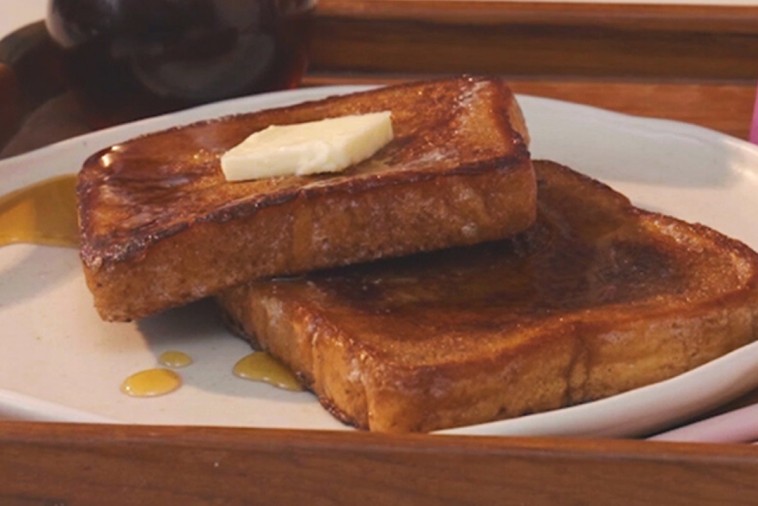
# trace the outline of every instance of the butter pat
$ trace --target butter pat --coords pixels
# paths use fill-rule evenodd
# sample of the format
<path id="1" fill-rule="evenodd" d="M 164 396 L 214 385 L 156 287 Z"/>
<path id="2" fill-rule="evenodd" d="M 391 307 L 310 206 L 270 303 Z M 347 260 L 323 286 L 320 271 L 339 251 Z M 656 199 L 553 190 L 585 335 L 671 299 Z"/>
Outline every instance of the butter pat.
<path id="1" fill-rule="evenodd" d="M 302 175 L 341 171 L 370 157 L 393 139 L 393 134 L 390 111 L 346 116 L 305 123 L 282 126 L 271 126 L 250 136 L 221 157 L 221 166 L 227 181 L 237 181 L 289 175 Z"/>

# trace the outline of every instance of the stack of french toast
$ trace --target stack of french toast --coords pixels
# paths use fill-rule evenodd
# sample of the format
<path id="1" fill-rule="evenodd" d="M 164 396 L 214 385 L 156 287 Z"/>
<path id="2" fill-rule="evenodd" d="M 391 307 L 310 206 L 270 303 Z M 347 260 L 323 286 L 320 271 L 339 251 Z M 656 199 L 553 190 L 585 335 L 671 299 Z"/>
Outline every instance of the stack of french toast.
<path id="1" fill-rule="evenodd" d="M 358 428 L 386 432 L 430 431 L 514 417 L 595 400 L 673 377 L 755 340 L 758 335 L 758 255 L 745 245 L 704 226 L 637 208 L 610 187 L 555 162 L 531 160 L 527 127 L 514 95 L 501 79 L 485 77 L 464 77 L 398 85 L 189 125 L 141 137 L 100 151 L 85 162 L 77 183 L 84 274 L 102 319 L 114 321 L 137 319 L 206 297 L 214 297 L 234 328 L 289 367 L 335 417 Z M 273 125 L 287 125 L 390 110 L 395 137 L 376 153 L 338 173 L 280 176 L 231 183 L 224 178 L 220 158 L 251 134 Z"/>

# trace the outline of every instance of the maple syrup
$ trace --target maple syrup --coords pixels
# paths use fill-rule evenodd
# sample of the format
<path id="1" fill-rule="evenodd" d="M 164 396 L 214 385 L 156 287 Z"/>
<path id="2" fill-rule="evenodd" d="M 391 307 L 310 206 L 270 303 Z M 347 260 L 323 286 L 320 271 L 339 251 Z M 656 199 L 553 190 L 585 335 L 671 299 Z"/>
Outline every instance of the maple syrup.
<path id="1" fill-rule="evenodd" d="M 159 356 L 158 361 L 160 365 L 174 369 L 187 367 L 193 363 L 192 357 L 186 353 L 174 350 L 170 350 L 165 352 L 164 352 Z"/>
<path id="2" fill-rule="evenodd" d="M 0 246 L 18 243 L 26 243 L 51 246 L 78 247 L 78 232 L 75 189 L 76 181 L 75 175 L 66 175 L 49 179 L 0 197 Z"/>
<path id="3" fill-rule="evenodd" d="M 94 127 L 101 127 L 222 99 L 273 90 L 296 87 L 305 71 L 310 16 L 317 0 L 50 0 L 46 22 L 49 34 L 60 50 L 64 75 Z"/>
<path id="4" fill-rule="evenodd" d="M 237 362 L 233 369 L 233 373 L 238 377 L 255 381 L 261 381 L 286 390 L 299 391 L 303 389 L 292 372 L 269 354 L 265 352 L 255 352 L 244 357 Z"/>
<path id="5" fill-rule="evenodd" d="M 121 391 L 126 394 L 133 397 L 154 397 L 170 393 L 178 389 L 182 384 L 182 379 L 176 372 L 169 369 L 161 368 L 153 368 L 134 373 L 125 379 L 121 386 Z"/>

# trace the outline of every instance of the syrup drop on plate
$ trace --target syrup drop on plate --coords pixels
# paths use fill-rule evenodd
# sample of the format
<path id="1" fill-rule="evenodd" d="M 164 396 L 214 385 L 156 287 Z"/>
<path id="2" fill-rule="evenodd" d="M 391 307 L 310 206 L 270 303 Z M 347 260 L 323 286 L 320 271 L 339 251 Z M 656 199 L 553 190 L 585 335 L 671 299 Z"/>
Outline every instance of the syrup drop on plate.
<path id="1" fill-rule="evenodd" d="M 192 357 L 186 353 L 174 350 L 164 351 L 159 357 L 158 361 L 161 365 L 172 368 L 182 368 L 191 365 L 193 361 Z"/>
<path id="2" fill-rule="evenodd" d="M 155 368 L 138 372 L 129 376 L 121 385 L 121 391 L 126 394 L 133 397 L 153 397 L 163 395 L 175 391 L 181 386 L 182 382 L 181 377 L 175 372 L 171 370 L 162 368 Z"/>
<path id="3" fill-rule="evenodd" d="M 292 372 L 277 360 L 267 353 L 263 352 L 255 352 L 244 357 L 237 362 L 233 369 L 233 373 L 238 377 L 245 379 L 264 382 L 283 389 L 297 391 L 304 390 Z"/>

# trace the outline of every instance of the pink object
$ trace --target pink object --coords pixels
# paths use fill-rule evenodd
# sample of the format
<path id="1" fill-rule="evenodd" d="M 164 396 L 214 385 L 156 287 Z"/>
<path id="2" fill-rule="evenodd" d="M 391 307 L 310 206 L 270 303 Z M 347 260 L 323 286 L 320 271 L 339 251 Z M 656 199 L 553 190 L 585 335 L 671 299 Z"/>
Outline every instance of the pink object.
<path id="1" fill-rule="evenodd" d="M 758 403 L 726 413 L 665 432 L 649 438 L 658 441 L 700 442 L 723 443 L 745 443 L 758 441 Z"/>
<path id="2" fill-rule="evenodd" d="M 756 98 L 754 106 L 752 121 L 749 138 L 750 142 L 758 144 L 758 89 L 756 93 Z"/>

